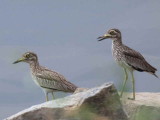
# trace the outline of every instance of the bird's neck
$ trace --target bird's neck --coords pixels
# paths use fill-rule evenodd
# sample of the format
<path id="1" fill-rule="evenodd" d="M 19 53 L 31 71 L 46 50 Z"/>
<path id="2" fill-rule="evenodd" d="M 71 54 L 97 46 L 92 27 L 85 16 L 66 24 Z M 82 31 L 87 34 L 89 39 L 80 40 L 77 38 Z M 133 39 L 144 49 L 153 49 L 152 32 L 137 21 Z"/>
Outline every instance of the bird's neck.
<path id="1" fill-rule="evenodd" d="M 30 68 L 32 72 L 35 72 L 39 67 L 39 62 L 37 61 L 31 61 L 33 62 L 29 62 Z"/>
<path id="2" fill-rule="evenodd" d="M 120 38 L 116 38 L 112 39 L 112 42 L 113 46 L 121 46 L 122 44 L 122 39 Z"/>

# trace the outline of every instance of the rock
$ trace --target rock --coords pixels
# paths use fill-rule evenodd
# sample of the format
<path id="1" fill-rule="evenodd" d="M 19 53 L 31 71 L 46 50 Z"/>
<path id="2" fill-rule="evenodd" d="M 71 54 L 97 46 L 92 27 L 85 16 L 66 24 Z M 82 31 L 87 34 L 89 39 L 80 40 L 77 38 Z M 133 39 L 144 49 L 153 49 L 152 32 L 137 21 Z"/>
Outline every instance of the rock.
<path id="1" fill-rule="evenodd" d="M 142 92 L 144 93 L 136 93 L 136 99 L 135 101 L 131 100 L 127 100 L 126 97 L 124 99 L 126 100 L 122 100 L 123 105 L 128 115 L 130 120 L 160 120 L 160 93 L 148 93 Z M 126 96 L 128 96 L 127 94 Z"/>
<path id="2" fill-rule="evenodd" d="M 82 91 L 83 91 L 64 98 L 58 99 L 41 104 L 40 105 L 36 105 L 32 107 L 18 113 L 4 120 L 128 120 L 126 115 L 122 107 L 117 91 L 112 83 L 107 83 L 109 84 L 103 84 L 102 86 Z"/>
<path id="3" fill-rule="evenodd" d="M 75 94 L 76 93 L 83 92 L 88 90 L 88 88 L 77 88 L 74 93 Z"/>

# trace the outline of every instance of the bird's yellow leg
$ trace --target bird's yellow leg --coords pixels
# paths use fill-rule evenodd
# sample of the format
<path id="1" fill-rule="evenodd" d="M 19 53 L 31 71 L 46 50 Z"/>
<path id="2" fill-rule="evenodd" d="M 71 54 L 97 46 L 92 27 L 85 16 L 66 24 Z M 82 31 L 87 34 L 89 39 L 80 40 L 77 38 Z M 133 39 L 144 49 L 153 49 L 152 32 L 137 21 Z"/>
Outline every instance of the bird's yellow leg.
<path id="1" fill-rule="evenodd" d="M 52 91 L 52 98 L 54 101 L 54 95 Z"/>
<path id="2" fill-rule="evenodd" d="M 123 86 L 121 92 L 120 97 L 122 97 L 124 90 L 124 89 L 126 85 L 126 83 L 128 79 L 128 75 L 126 69 L 124 67 L 125 78 L 123 84 Z"/>
<path id="3" fill-rule="evenodd" d="M 135 81 L 133 71 L 131 71 L 132 80 L 132 84 L 133 94 L 133 98 L 129 98 L 127 99 L 134 100 L 135 100 Z"/>
<path id="4" fill-rule="evenodd" d="M 48 93 L 47 92 L 45 93 L 46 101 L 49 101 L 48 97 Z"/>

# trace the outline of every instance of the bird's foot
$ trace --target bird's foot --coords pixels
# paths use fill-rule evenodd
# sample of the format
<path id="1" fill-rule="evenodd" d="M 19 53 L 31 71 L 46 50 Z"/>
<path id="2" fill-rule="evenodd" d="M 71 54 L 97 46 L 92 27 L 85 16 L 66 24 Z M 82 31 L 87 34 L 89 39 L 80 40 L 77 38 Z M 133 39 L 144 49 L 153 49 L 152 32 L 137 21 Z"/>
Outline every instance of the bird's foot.
<path id="1" fill-rule="evenodd" d="M 130 100 L 135 100 L 135 98 L 127 98 Z"/>

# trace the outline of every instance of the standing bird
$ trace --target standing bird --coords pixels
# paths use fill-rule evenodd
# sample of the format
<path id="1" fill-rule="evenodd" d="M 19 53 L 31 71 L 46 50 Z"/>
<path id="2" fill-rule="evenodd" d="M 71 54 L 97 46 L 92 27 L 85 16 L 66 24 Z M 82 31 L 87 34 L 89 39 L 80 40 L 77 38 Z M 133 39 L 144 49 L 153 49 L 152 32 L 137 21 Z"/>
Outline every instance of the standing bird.
<path id="1" fill-rule="evenodd" d="M 38 58 L 36 54 L 32 52 L 27 52 L 22 55 L 22 58 L 19 59 L 12 64 L 15 64 L 20 62 L 24 62 L 29 63 L 31 71 L 32 77 L 35 83 L 44 90 L 46 98 L 46 101 L 50 100 L 48 98 L 48 93 L 52 93 L 52 96 L 54 100 L 54 97 L 53 92 L 57 91 L 70 92 L 70 93 L 74 92 L 77 88 L 77 86 L 76 86 L 65 79 L 64 76 L 54 71 L 48 69 L 39 65 Z"/>
<path id="2" fill-rule="evenodd" d="M 135 100 L 135 82 L 134 78 L 133 71 L 136 70 L 140 72 L 142 72 L 144 71 L 152 74 L 158 78 L 158 76 L 154 73 L 158 70 L 157 69 L 150 65 L 140 53 L 124 45 L 122 42 L 121 32 L 117 29 L 109 29 L 106 34 L 103 35 L 105 36 L 98 37 L 98 41 L 101 41 L 108 38 L 112 39 L 112 53 L 113 57 L 118 64 L 124 69 L 125 77 L 125 78 L 122 89 L 120 96 L 122 97 L 123 93 L 126 84 L 127 78 L 128 80 L 128 75 L 126 70 L 129 70 L 131 74 L 132 78 L 133 97 L 128 99 Z"/>

